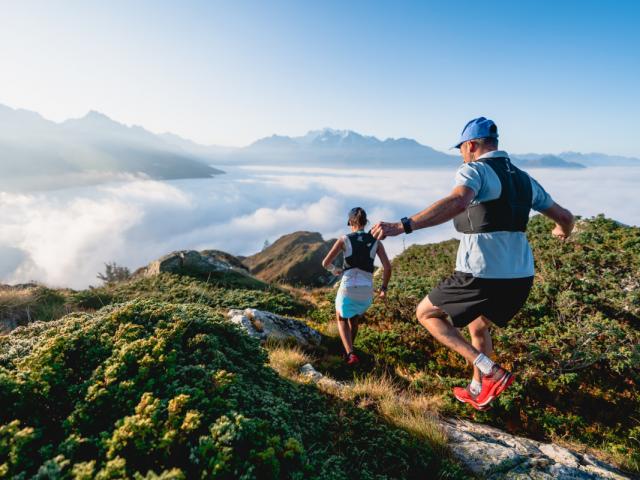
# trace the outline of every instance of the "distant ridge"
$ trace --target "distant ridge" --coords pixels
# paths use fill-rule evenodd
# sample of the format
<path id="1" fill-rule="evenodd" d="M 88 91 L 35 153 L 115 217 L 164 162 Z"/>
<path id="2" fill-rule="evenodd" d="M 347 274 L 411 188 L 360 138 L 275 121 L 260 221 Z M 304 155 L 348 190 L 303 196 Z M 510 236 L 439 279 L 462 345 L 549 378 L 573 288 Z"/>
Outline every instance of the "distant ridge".
<path id="1" fill-rule="evenodd" d="M 460 156 L 443 153 L 409 138 L 389 138 L 381 140 L 373 136 L 366 136 L 350 130 L 325 129 L 309 131 L 305 136 L 293 137 L 274 135 L 257 140 L 250 145 L 233 153 L 232 157 L 239 162 L 317 165 L 398 168 L 455 167 L 461 163 Z M 527 154 L 513 156 L 514 163 L 523 168 L 585 168 L 584 164 L 549 154 Z"/>
<path id="2" fill-rule="evenodd" d="M 237 161 L 255 163 L 277 163 L 303 165 L 348 166 L 382 168 L 398 168 L 453 167 L 460 162 L 459 157 L 446 154 L 407 138 L 381 140 L 373 136 L 366 136 L 351 130 L 324 129 L 309 131 L 305 136 L 295 137 L 275 135 L 257 140 L 249 146 L 234 152 L 233 156 Z"/>
<path id="3" fill-rule="evenodd" d="M 587 168 L 581 163 L 567 161 L 560 157 L 555 155 L 548 154 L 544 155 L 527 156 L 512 155 L 511 160 L 517 165 L 526 168 L 569 168 L 580 169 Z"/>
<path id="4" fill-rule="evenodd" d="M 399 169 L 406 168 L 456 168 L 461 162 L 459 155 L 442 152 L 406 137 L 381 139 L 349 130 L 326 128 L 310 131 L 304 135 L 295 137 L 276 134 L 259 139 L 244 148 L 200 144 L 172 133 L 155 134 L 140 126 L 126 126 L 97 111 L 91 110 L 85 116 L 58 123 L 50 121 L 35 112 L 0 105 L 0 165 L 3 175 L 0 179 L 0 189 L 15 190 L 38 188 L 59 188 L 96 183 L 118 179 L 129 179 L 138 176 L 163 180 L 185 178 L 207 178 L 224 172 L 211 165 L 259 165 L 314 166 Z M 564 152 L 559 154 L 512 154 L 513 162 L 523 168 L 564 168 L 575 169 L 597 166 L 640 166 L 640 159 L 597 153 Z"/>
<path id="5" fill-rule="evenodd" d="M 632 157 L 619 156 L 613 155 L 608 155 L 601 153 L 588 153 L 568 152 L 564 152 L 558 155 L 566 161 L 577 162 L 587 166 L 640 166 L 640 159 Z"/>
<path id="6" fill-rule="evenodd" d="M 91 111 L 83 117 L 58 123 L 47 120 L 37 113 L 24 110 L 16 110 L 0 105 L 0 188 L 8 190 L 48 189 L 90 184 L 117 179 L 133 178 L 137 176 L 162 180 L 185 178 L 207 178 L 224 172 L 208 165 L 206 161 L 167 142 L 160 137 L 139 126 L 126 126 L 99 112 Z"/>

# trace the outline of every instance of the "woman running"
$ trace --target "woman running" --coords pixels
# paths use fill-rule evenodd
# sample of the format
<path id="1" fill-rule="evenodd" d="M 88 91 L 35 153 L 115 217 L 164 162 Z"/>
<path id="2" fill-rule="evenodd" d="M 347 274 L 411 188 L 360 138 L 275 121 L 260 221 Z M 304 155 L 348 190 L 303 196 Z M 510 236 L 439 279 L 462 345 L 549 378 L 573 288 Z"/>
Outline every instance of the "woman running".
<path id="1" fill-rule="evenodd" d="M 336 298 L 335 305 L 339 333 L 346 352 L 346 361 L 350 366 L 358 363 L 359 359 L 354 352 L 353 345 L 357 333 L 359 320 L 372 303 L 374 294 L 373 285 L 374 259 L 377 253 L 384 269 L 382 284 L 379 294 L 380 298 L 384 299 L 391 274 L 391 265 L 381 241 L 377 240 L 368 232 L 363 231 L 368 222 L 365 211 L 360 206 L 350 210 L 347 225 L 351 227 L 352 233 L 341 237 L 335 243 L 321 264 L 336 276 L 343 274 Z M 335 267 L 332 263 L 341 251 L 343 254 L 344 260 L 342 269 Z"/>

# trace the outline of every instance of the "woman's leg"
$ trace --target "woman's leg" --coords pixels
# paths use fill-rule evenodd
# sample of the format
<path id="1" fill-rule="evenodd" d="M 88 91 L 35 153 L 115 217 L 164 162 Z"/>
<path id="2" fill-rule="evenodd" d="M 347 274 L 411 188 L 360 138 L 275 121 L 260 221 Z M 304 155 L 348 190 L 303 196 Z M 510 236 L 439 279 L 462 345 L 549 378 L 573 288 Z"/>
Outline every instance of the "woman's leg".
<path id="1" fill-rule="evenodd" d="M 355 340 L 357 335 L 359 323 L 361 316 L 362 315 L 357 315 L 359 316 L 355 316 L 348 320 L 349 326 L 351 330 L 351 340 L 352 346 L 355 342 Z"/>
<path id="2" fill-rule="evenodd" d="M 340 316 L 338 312 L 336 312 L 337 323 L 338 325 L 338 330 L 344 347 L 347 354 L 353 351 L 352 331 L 349 319 L 345 319 Z"/>

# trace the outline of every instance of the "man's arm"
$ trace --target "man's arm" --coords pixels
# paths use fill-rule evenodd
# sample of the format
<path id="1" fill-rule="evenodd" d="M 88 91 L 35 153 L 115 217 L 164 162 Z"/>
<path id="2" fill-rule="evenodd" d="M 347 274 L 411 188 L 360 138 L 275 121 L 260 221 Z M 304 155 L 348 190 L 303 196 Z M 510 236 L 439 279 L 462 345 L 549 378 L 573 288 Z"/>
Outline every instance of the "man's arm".
<path id="1" fill-rule="evenodd" d="M 547 209 L 541 211 L 542 214 L 554 221 L 556 225 L 552 232 L 553 235 L 559 238 L 564 239 L 568 238 L 571 234 L 575 224 L 575 220 L 571 212 L 554 202 L 552 206 Z"/>
<path id="2" fill-rule="evenodd" d="M 379 257 L 383 267 L 383 274 L 382 287 L 379 296 L 383 298 L 386 296 L 386 291 L 391 275 L 392 271 L 392 267 L 391 263 L 388 258 L 386 251 L 381 241 L 378 244 L 377 253 L 378 257 Z"/>
<path id="3" fill-rule="evenodd" d="M 470 188 L 463 186 L 456 186 L 448 196 L 435 202 L 430 206 L 419 212 L 413 215 L 409 218 L 413 230 L 429 227 L 441 224 L 450 220 L 460 213 L 464 212 L 477 194 Z M 401 222 L 390 223 L 384 222 L 379 222 L 372 228 L 371 232 L 376 238 L 381 240 L 388 236 L 395 236 L 404 232 Z"/>

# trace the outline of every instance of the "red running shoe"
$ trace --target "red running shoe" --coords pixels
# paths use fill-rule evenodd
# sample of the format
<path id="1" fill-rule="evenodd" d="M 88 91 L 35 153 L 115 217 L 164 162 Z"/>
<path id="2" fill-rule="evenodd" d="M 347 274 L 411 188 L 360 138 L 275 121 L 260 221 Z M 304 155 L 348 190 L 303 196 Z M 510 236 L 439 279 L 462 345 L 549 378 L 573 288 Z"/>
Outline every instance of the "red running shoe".
<path id="1" fill-rule="evenodd" d="M 456 399 L 464 403 L 468 403 L 474 407 L 477 410 L 483 411 L 491 408 L 491 405 L 481 406 L 477 403 L 477 395 L 474 395 L 470 390 L 468 385 L 466 388 L 458 387 L 453 387 L 453 393 Z"/>
<path id="2" fill-rule="evenodd" d="M 510 372 L 496 364 L 492 368 L 490 375 L 482 375 L 482 388 L 475 401 L 481 407 L 487 406 L 491 402 L 514 382 L 514 377 Z"/>
<path id="3" fill-rule="evenodd" d="M 360 362 L 359 358 L 358 357 L 354 352 L 351 352 L 347 354 L 346 363 L 349 365 L 354 365 Z"/>

